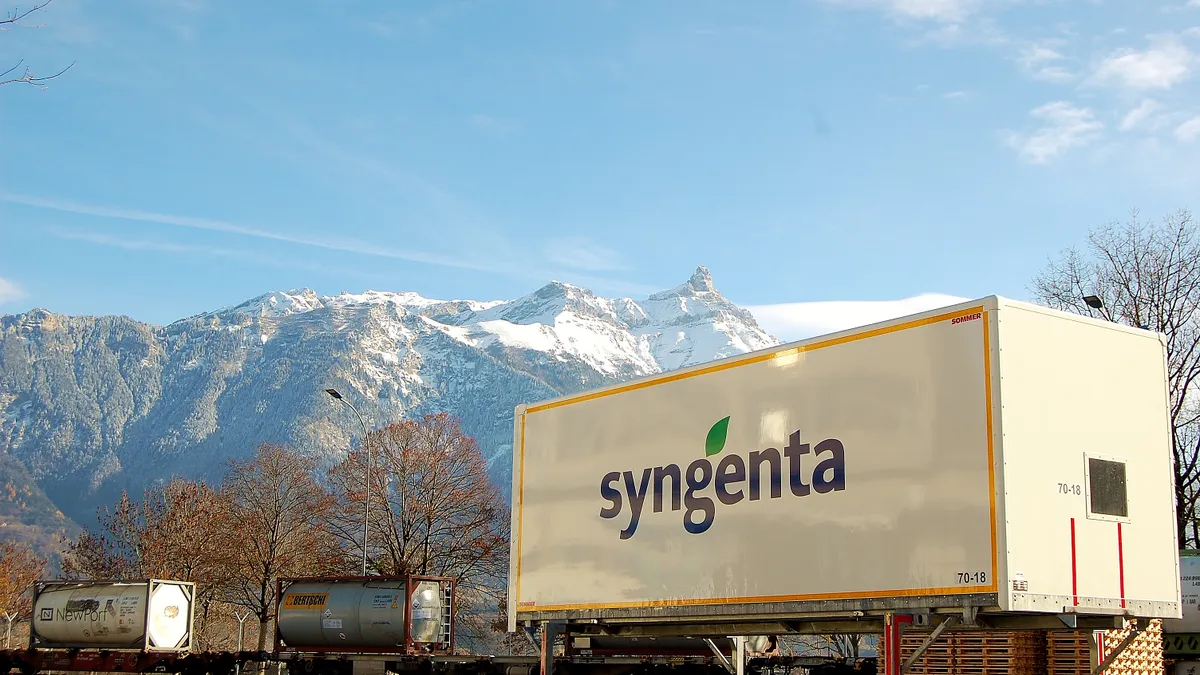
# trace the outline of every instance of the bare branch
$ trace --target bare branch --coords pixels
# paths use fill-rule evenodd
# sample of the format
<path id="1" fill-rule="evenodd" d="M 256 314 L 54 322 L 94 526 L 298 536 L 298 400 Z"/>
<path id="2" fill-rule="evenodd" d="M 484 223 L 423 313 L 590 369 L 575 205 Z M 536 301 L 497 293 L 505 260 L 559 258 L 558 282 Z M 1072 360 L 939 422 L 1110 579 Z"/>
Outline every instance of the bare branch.
<path id="1" fill-rule="evenodd" d="M 21 25 L 20 21 L 26 17 L 46 7 L 53 0 L 46 0 L 46 1 L 29 9 L 24 11 L 14 10 L 10 13 L 8 17 L 4 19 L 0 19 L 0 30 L 10 30 L 7 26 L 14 25 Z M 36 28 L 39 26 L 25 26 L 24 27 Z"/>
<path id="2" fill-rule="evenodd" d="M 75 65 L 74 61 L 65 68 L 52 75 L 46 76 L 37 76 L 30 67 L 26 66 L 21 76 L 7 79 L 3 79 L 18 70 L 24 62 L 22 58 L 17 64 L 0 74 L 0 86 L 11 84 L 26 84 L 41 89 L 46 89 L 45 83 L 62 75 Z M 32 26 L 20 23 L 22 20 L 34 13 L 40 11 L 50 4 L 51 0 L 47 0 L 26 10 L 14 10 L 5 18 L 0 20 L 0 31 L 10 31 L 12 26 L 20 26 L 28 28 L 40 28 L 40 26 Z"/>
<path id="3" fill-rule="evenodd" d="M 74 61 L 65 68 L 54 75 L 46 76 L 36 76 L 30 68 L 26 67 L 24 74 L 20 77 L 6 80 L 0 80 L 0 85 L 19 83 L 23 83 L 31 85 L 41 89 L 45 89 L 44 83 L 60 76 L 76 64 Z M 0 75 L 2 77 L 10 73 L 21 65 L 18 63 L 17 65 Z"/>
<path id="4" fill-rule="evenodd" d="M 18 68 L 24 63 L 24 59 L 21 59 L 12 67 L 5 71 L 0 74 L 0 79 L 7 76 Z"/>
<path id="5" fill-rule="evenodd" d="M 1200 488 L 1200 306 L 1200 233 L 1189 211 L 1181 210 L 1164 218 L 1155 226 L 1141 221 L 1136 209 L 1123 227 L 1111 222 L 1092 231 L 1088 238 L 1089 251 L 1086 257 L 1072 248 L 1059 253 L 1033 281 L 1030 290 L 1039 302 L 1054 308 L 1162 332 L 1167 342 L 1169 397 L 1180 544 L 1197 543 L 1195 531 L 1189 536 L 1186 528 L 1195 521 Z M 1103 306 L 1099 313 L 1082 301 L 1087 294 L 1101 298 Z"/>

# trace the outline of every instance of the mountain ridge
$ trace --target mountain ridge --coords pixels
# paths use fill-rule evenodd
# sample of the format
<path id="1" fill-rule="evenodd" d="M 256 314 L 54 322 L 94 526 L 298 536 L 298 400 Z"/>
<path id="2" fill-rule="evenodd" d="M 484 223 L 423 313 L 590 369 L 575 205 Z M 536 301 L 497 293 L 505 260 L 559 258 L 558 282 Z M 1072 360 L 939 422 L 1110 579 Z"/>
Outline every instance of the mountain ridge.
<path id="1" fill-rule="evenodd" d="M 510 486 L 512 414 L 516 406 L 773 346 L 781 342 L 761 329 L 751 314 L 723 297 L 702 265 L 686 282 L 643 299 L 601 297 L 582 287 L 555 280 L 515 300 L 435 300 L 409 292 L 369 291 L 323 296 L 307 288 L 268 292 L 239 303 L 156 326 L 122 316 L 67 316 L 40 309 L 0 317 L 0 451 L 19 462 L 70 522 L 91 523 L 97 506 L 109 503 L 124 489 L 134 494 L 173 475 L 218 480 L 228 459 L 244 457 L 262 442 L 286 443 L 332 463 L 361 435 L 356 418 L 323 393 L 333 387 L 352 400 L 373 427 L 429 412 L 447 411 L 461 418 L 465 431 L 479 440 L 493 478 L 507 495 Z"/>

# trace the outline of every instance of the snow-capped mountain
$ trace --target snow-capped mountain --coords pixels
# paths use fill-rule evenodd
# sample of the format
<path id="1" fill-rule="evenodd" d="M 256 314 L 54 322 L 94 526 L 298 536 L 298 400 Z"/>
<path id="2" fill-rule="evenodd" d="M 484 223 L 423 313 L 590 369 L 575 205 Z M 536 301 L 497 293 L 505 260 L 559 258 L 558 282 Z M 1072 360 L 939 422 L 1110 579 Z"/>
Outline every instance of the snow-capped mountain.
<path id="1" fill-rule="evenodd" d="M 357 419 L 323 392 L 337 387 L 374 426 L 426 412 L 446 411 L 458 416 L 489 458 L 492 475 L 508 492 L 513 408 L 526 403 L 779 344 L 759 327 L 751 315 L 722 297 L 702 266 L 686 283 L 641 300 L 600 298 L 585 288 L 555 282 L 513 301 L 431 300 L 412 293 L 371 292 L 321 297 L 309 289 L 273 293 L 158 328 L 123 317 L 68 317 L 41 310 L 0 318 L 0 448 L 21 462 L 60 509 L 79 522 L 91 522 L 96 505 L 110 502 L 123 488 L 134 492 L 171 475 L 218 478 L 229 459 L 247 455 L 261 442 L 285 443 L 334 459 L 362 434 Z"/>

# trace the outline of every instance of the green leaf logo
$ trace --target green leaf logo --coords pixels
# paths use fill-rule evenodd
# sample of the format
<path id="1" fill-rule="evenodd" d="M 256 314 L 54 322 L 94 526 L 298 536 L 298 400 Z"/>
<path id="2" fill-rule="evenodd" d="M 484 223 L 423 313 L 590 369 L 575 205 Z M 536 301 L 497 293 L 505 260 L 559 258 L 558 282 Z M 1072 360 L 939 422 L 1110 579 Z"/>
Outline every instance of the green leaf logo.
<path id="1" fill-rule="evenodd" d="M 730 418 L 727 416 L 713 425 L 709 431 L 705 443 L 705 448 L 706 456 L 711 456 L 720 453 L 723 449 L 725 445 L 727 436 L 728 424 Z"/>

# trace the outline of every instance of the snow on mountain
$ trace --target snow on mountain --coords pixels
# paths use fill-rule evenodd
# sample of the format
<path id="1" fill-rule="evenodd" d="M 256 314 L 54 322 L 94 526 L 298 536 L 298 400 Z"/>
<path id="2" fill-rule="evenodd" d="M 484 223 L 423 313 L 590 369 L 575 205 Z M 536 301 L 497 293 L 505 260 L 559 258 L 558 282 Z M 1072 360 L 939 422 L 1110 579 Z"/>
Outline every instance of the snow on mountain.
<path id="1" fill-rule="evenodd" d="M 279 318 L 293 314 L 307 312 L 323 306 L 321 299 L 312 290 L 303 289 L 298 291 L 294 290 L 289 293 L 279 292 L 272 292 L 247 301 L 235 307 L 217 311 L 209 314 L 215 314 L 237 312 L 249 314 L 259 317 Z"/>
<path id="2" fill-rule="evenodd" d="M 212 314 L 250 314 L 257 317 L 279 318 L 324 308 L 352 311 L 371 305 L 392 305 L 424 316 L 433 327 L 471 347 L 494 352 L 509 350 L 538 352 L 565 361 L 580 361 L 607 377 L 641 376 L 769 347 L 779 342 L 759 328 L 752 315 L 726 300 L 714 289 L 709 271 L 701 265 L 685 284 L 652 295 L 641 303 L 629 298 L 605 299 L 580 286 L 554 281 L 533 293 L 512 301 L 444 301 L 425 298 L 415 293 L 369 292 L 320 297 L 308 289 L 271 293 Z"/>
<path id="3" fill-rule="evenodd" d="M 276 291 L 259 296 L 237 305 L 206 313 L 200 316 L 215 316 L 241 313 L 259 317 L 278 318 L 307 312 L 327 307 L 350 308 L 362 305 L 377 305 L 392 304 L 410 309 L 425 310 L 432 308 L 449 308 L 453 311 L 463 308 L 471 310 L 485 310 L 504 301 L 481 302 L 470 300 L 456 300 L 448 301 L 429 299 L 412 292 L 391 292 L 371 291 L 355 294 L 344 292 L 336 296 L 319 297 L 313 290 L 305 288 L 282 292 Z"/>
<path id="4" fill-rule="evenodd" d="M 651 338 L 651 350 L 661 370 L 669 370 L 761 349 L 778 344 L 779 340 L 769 335 L 760 328 L 751 314 L 728 301 L 715 290 L 708 270 L 701 265 L 686 283 L 670 290 L 652 294 L 641 306 L 647 317 L 647 329 L 642 333 Z"/>
<path id="5" fill-rule="evenodd" d="M 38 310 L 19 316 L 0 317 L 0 449 L 20 460 L 47 493 L 71 517 L 85 521 L 122 489 L 135 492 L 168 475 L 218 478 L 228 459 L 246 456 L 261 442 L 281 442 L 333 460 L 360 437 L 357 420 L 323 393 L 337 387 L 375 427 L 408 416 L 444 411 L 457 415 L 489 459 L 489 471 L 506 492 L 511 464 L 512 413 L 514 406 L 776 345 L 780 341 L 763 331 L 750 314 L 722 297 L 702 266 L 686 283 L 643 300 L 602 298 L 579 286 L 554 281 L 526 296 L 508 301 L 434 300 L 413 293 L 369 292 L 321 296 L 306 288 L 269 294 L 157 328 L 120 317 L 67 317 Z"/>

